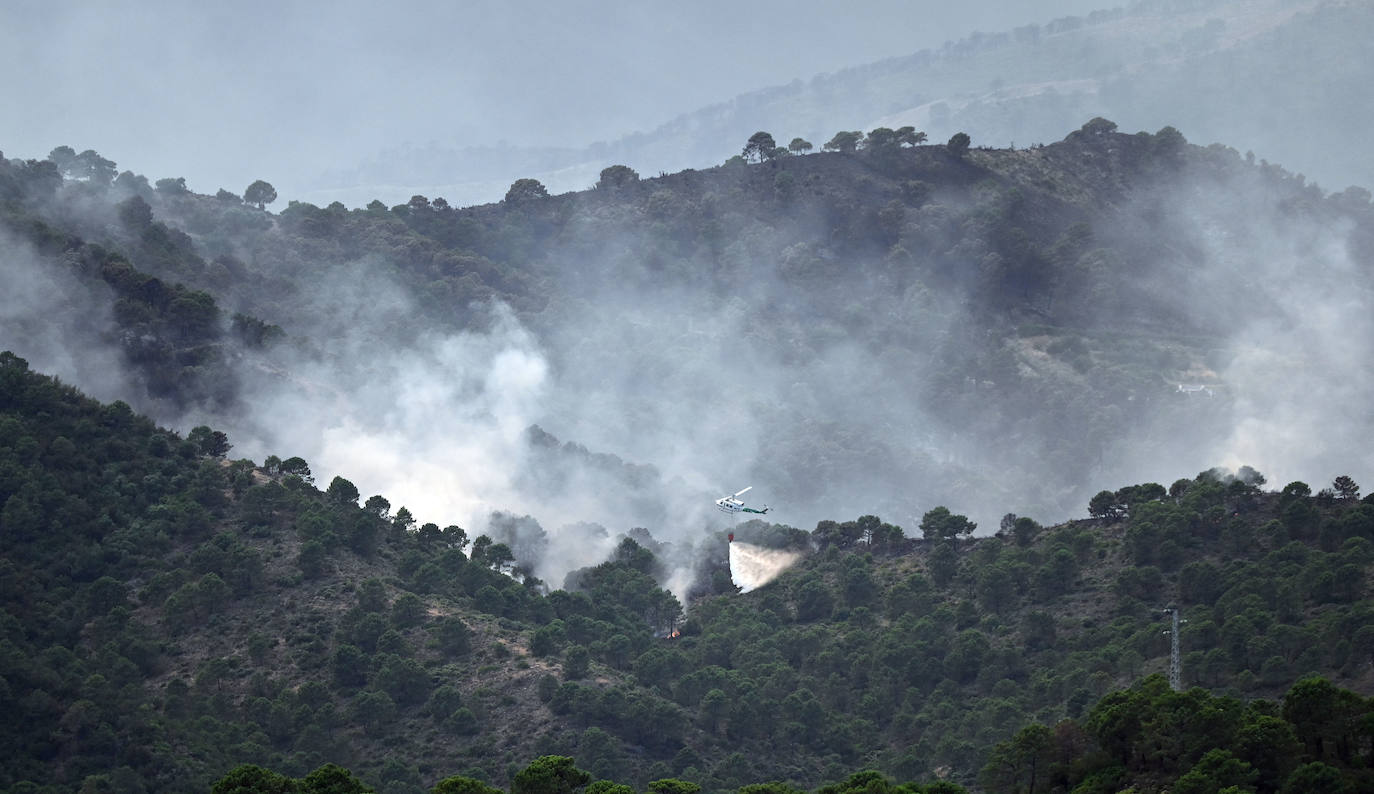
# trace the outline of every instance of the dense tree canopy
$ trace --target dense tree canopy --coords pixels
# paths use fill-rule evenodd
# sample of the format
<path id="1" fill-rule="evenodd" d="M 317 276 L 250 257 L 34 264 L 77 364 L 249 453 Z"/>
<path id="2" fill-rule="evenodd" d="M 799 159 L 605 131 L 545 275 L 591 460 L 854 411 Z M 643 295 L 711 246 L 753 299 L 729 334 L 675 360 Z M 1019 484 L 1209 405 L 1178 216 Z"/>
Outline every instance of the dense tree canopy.
<path id="1" fill-rule="evenodd" d="M 773 159 L 773 153 L 777 146 L 771 134 L 763 131 L 759 131 L 750 136 L 743 149 L 742 155 L 746 161 L 756 161 Z"/>
<path id="2" fill-rule="evenodd" d="M 596 188 L 600 190 L 614 190 L 627 187 L 639 181 L 639 174 L 633 169 L 624 165 L 613 165 L 603 169 L 600 173 Z"/>
<path id="3" fill-rule="evenodd" d="M 549 195 L 547 190 L 541 182 L 532 178 L 522 178 L 516 180 L 507 191 L 504 199 L 507 204 L 516 205 L 545 198 Z"/>
<path id="4" fill-rule="evenodd" d="M 839 131 L 822 147 L 829 151 L 835 151 L 843 153 L 853 153 L 858 147 L 863 138 L 863 133 L 858 131 Z"/>
<path id="5" fill-rule="evenodd" d="M 243 196 L 243 201 L 248 204 L 254 205 L 260 210 L 264 209 L 266 205 L 275 202 L 278 196 L 274 187 L 269 183 L 263 180 L 256 180 L 245 189 Z"/>

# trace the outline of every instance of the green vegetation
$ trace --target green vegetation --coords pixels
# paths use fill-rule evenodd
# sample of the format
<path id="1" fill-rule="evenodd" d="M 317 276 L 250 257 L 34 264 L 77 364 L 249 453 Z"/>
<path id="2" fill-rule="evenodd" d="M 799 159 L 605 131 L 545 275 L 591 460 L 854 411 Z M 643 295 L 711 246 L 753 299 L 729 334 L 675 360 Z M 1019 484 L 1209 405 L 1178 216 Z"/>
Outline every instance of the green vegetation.
<path id="1" fill-rule="evenodd" d="M 284 771 L 283 790 L 310 791 L 310 772 L 333 760 L 386 791 L 423 791 L 451 772 L 516 788 L 582 784 L 552 771 L 538 782 L 516 775 L 511 762 L 543 753 L 575 757 L 597 778 L 643 787 L 674 777 L 720 792 L 771 779 L 810 789 L 868 767 L 897 780 L 933 780 L 942 773 L 971 786 L 980 768 L 986 790 L 1024 790 L 1029 780 L 1153 787 L 1215 777 L 1272 792 L 1320 778 L 1359 788 L 1367 759 L 1369 702 L 1328 682 L 1362 686 L 1374 652 L 1374 608 L 1366 584 L 1374 558 L 1374 508 L 1348 477 L 1320 495 L 1301 482 L 1264 493 L 1259 474 L 1210 471 L 1166 489 L 1149 483 L 1112 492 L 1118 515 L 1045 528 L 1010 515 L 996 538 L 941 531 L 921 542 L 873 516 L 800 530 L 758 521 L 739 526 L 740 540 L 818 550 L 771 585 L 740 597 L 708 562 L 684 623 L 677 600 L 657 586 L 653 554 L 627 537 L 609 561 L 577 573 L 575 590 L 544 594 L 462 554 L 462 531 L 427 531 L 390 517 L 375 496 L 362 508 L 344 481 L 316 491 L 303 460 L 266 469 L 214 455 L 228 443 L 206 427 L 181 440 L 117 404 L 97 404 L 0 353 L 0 495 L 3 499 L 3 681 L 6 786 L 28 781 L 65 790 L 106 784 L 120 790 L 201 790 L 244 762 Z M 1219 692 L 1170 693 L 1157 675 L 1168 655 L 1157 606 L 1182 605 L 1185 678 Z M 1175 721 L 1204 712 L 1218 715 L 1196 742 Z M 1170 736 L 1170 750 L 1114 725 Z M 964 526 L 967 518 L 936 509 L 939 527 Z M 1292 733 L 1282 757 L 1265 745 Z M 1283 708 L 1240 699 L 1283 696 Z M 681 637 L 657 639 L 675 625 Z"/>
<path id="2" fill-rule="evenodd" d="M 1374 782 L 1370 767 L 1370 715 L 1374 713 L 1374 702 L 1316 676 L 1299 680 L 1278 702 L 1261 699 L 1245 702 L 1196 688 L 1183 692 L 1172 692 L 1162 676 L 1153 675 L 1127 690 L 1108 693 L 1080 720 L 1066 720 L 1052 727 L 1031 724 L 994 748 L 979 780 L 988 792 L 1110 791 L 1233 792 L 1351 792 L 1368 790 Z"/>
<path id="3" fill-rule="evenodd" d="M 1232 794 L 1345 794 L 1369 789 L 1374 780 L 1370 765 L 1374 701 L 1335 687 L 1320 677 L 1305 678 L 1292 686 L 1279 702 L 1260 699 L 1247 702 L 1195 688 L 1182 693 L 1171 690 L 1161 675 L 1151 675 L 1129 689 L 1109 693 L 1079 720 L 1066 719 L 1051 727 L 1032 723 L 993 748 L 979 775 L 979 790 L 994 794 L 1036 794 L 1040 792 L 1226 792 Z M 633 794 L 637 788 L 604 779 L 589 784 L 594 775 L 577 768 L 572 757 L 545 755 L 514 775 L 510 794 L 572 794 L 580 789 L 590 794 Z M 966 788 L 950 781 L 895 783 L 879 772 L 867 770 L 815 789 L 815 794 L 961 794 Z M 339 768 L 322 768 L 302 781 L 293 781 L 257 767 L 239 767 L 215 785 L 214 792 L 233 792 L 242 781 L 275 788 L 251 789 L 312 792 L 312 778 L 340 779 L 338 791 L 368 791 Z M 497 794 L 498 790 L 472 778 L 452 776 L 437 783 L 433 794 Z M 642 789 L 651 794 L 696 794 L 702 788 L 690 780 L 672 778 L 649 781 Z M 739 784 L 739 794 L 800 794 L 801 790 L 783 782 Z"/>
<path id="4" fill-rule="evenodd" d="M 248 186 L 243 195 L 243 201 L 248 204 L 256 205 L 259 210 L 264 209 L 266 204 L 274 203 L 277 198 L 277 192 L 271 184 L 263 180 L 257 180 Z"/>

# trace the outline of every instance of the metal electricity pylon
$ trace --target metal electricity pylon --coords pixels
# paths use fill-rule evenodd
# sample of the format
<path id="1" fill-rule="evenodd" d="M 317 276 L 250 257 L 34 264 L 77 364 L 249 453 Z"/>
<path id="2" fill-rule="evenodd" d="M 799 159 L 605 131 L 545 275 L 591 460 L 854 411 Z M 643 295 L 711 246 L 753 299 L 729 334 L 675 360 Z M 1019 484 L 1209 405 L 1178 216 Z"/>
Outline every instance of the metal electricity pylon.
<path id="1" fill-rule="evenodd" d="M 1180 626 L 1188 621 L 1180 619 L 1179 609 L 1171 606 L 1162 611 L 1166 614 L 1170 614 L 1172 618 L 1171 628 L 1163 633 L 1171 635 L 1171 645 L 1169 679 L 1169 684 L 1172 690 L 1180 692 L 1182 688 L 1181 681 Z"/>

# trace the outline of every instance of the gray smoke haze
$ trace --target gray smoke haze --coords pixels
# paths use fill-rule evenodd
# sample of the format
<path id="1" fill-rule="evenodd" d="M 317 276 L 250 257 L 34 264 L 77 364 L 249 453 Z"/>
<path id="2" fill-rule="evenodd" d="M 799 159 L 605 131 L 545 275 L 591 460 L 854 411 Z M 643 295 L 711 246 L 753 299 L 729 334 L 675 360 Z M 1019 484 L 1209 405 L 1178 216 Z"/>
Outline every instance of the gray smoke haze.
<path id="1" fill-rule="evenodd" d="M 74 276 L 74 263 L 47 259 L 36 254 L 28 244 L 0 229 L 0 336 L 0 349 L 7 349 L 28 360 L 31 368 L 78 386 L 90 396 L 106 401 L 122 400 L 143 405 L 150 404 L 136 380 L 126 374 L 118 347 L 109 336 L 112 325 L 107 296 L 92 294 L 96 290 Z"/>
<path id="2" fill-rule="evenodd" d="M 1122 414 L 1123 433 L 1098 467 L 1097 482 L 1108 488 L 1133 482 L 1168 481 L 1219 465 L 1234 469 L 1247 464 L 1265 474 L 1272 489 L 1299 478 L 1320 489 L 1341 473 L 1367 479 L 1374 473 L 1374 452 L 1356 440 L 1374 426 L 1369 400 L 1374 378 L 1366 364 L 1374 350 L 1369 250 L 1358 260 L 1356 231 L 1349 222 L 1324 220 L 1303 205 L 1323 201 L 1322 192 L 1309 184 L 1298 201 L 1280 197 L 1256 170 L 1225 179 L 1201 173 L 1182 174 L 1120 209 L 1122 225 L 1153 216 L 1161 232 L 1150 273 L 1137 280 L 1094 323 L 1109 330 L 1112 310 L 1125 312 L 1127 303 L 1163 295 L 1178 313 L 1210 331 L 1203 345 L 1162 368 L 1172 379 L 1159 384 L 1155 399 L 1176 403 L 1142 425 Z M 1209 392 L 1164 394 L 1180 384 L 1207 386 Z M 1354 192 L 1364 214 L 1370 211 L 1367 195 Z M 1217 155 L 1240 162 L 1238 153 Z"/>
<path id="3" fill-rule="evenodd" d="M 603 250 L 617 272 L 597 283 L 580 261 L 564 262 L 562 268 L 600 286 L 596 300 L 560 329 L 550 345 L 556 356 L 560 388 L 579 398 L 560 402 L 545 425 L 553 432 L 636 461 L 650 463 L 679 482 L 675 492 L 693 501 L 670 510 L 666 520 L 687 518 L 689 525 L 720 525 L 710 501 L 753 483 L 749 505 L 774 504 L 776 521 L 808 528 L 823 518 L 849 517 L 893 507 L 890 478 L 856 478 L 849 461 L 830 461 L 810 456 L 807 448 L 834 424 L 887 438 L 908 458 L 929 456 L 932 442 L 924 407 L 909 399 L 926 364 L 919 355 L 896 349 L 872 351 L 845 337 L 840 329 L 819 344 L 798 340 L 796 348 L 776 345 L 767 306 L 827 303 L 767 276 L 779 265 L 761 250 L 747 252 L 758 276 L 727 295 L 716 294 L 710 284 L 655 288 L 645 264 L 614 258 L 619 244 L 610 240 Z M 847 299 L 869 300 L 875 312 L 916 299 L 908 295 L 883 301 L 875 285 L 850 284 Z M 946 317 L 928 312 L 917 323 L 929 326 L 934 339 Z M 862 468 L 882 469 L 882 461 L 870 460 Z M 907 483 L 919 493 L 927 490 L 920 482 Z M 914 516 L 908 512 L 900 517 L 911 526 Z"/>
<path id="4" fill-rule="evenodd" d="M 1355 440 L 1374 424 L 1369 395 L 1374 393 L 1374 374 L 1367 365 L 1374 350 L 1370 262 L 1357 263 L 1352 257 L 1349 225 L 1296 220 L 1293 208 L 1272 205 L 1267 212 L 1223 219 L 1232 227 L 1227 235 L 1216 232 L 1225 209 L 1196 192 L 1183 190 L 1176 211 L 1198 224 L 1206 255 L 1204 271 L 1220 291 L 1241 281 L 1256 294 L 1248 312 L 1227 319 L 1233 324 L 1218 379 L 1235 398 L 1228 436 L 1205 453 L 1218 463 L 1233 467 L 1247 463 L 1265 474 L 1275 488 L 1298 478 L 1321 488 L 1341 473 L 1367 479 L 1374 473 L 1374 450 Z M 1205 299 L 1194 302 L 1192 310 L 1205 313 L 1209 308 Z M 1242 184 L 1221 187 L 1242 191 L 1250 187 Z"/>

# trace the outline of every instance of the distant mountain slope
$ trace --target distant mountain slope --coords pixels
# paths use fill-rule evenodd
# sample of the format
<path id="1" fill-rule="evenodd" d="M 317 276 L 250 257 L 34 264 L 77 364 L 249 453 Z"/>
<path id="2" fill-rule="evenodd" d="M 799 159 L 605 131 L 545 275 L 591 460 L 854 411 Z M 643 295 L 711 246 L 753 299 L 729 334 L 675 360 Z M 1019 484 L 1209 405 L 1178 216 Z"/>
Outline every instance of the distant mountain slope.
<path id="1" fill-rule="evenodd" d="M 980 32 L 945 46 L 758 91 L 679 116 L 657 128 L 579 150 L 430 149 L 381 155 L 352 171 L 325 176 L 309 199 L 321 203 L 337 199 L 358 207 L 375 196 L 401 202 L 410 193 L 440 194 L 459 204 L 493 201 L 514 177 L 535 176 L 557 191 L 586 189 L 602 167 L 620 161 L 650 174 L 718 163 L 736 153 L 754 130 L 767 130 L 784 143 L 799 135 L 819 148 L 839 130 L 914 125 L 939 142 L 962 130 L 978 144 L 1023 146 L 1056 140 L 1064 130 L 1096 115 L 1110 118 L 1129 128 L 1177 127 L 1199 142 L 1218 141 L 1304 173 L 1330 190 L 1353 184 L 1374 188 L 1374 166 L 1364 154 L 1363 133 L 1374 121 L 1365 95 L 1374 71 L 1366 43 L 1374 33 L 1374 10 L 1366 3 L 1343 0 L 1150 0 L 1007 31 Z"/>

